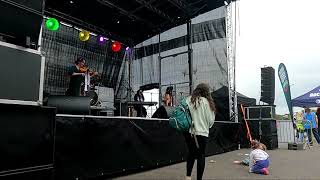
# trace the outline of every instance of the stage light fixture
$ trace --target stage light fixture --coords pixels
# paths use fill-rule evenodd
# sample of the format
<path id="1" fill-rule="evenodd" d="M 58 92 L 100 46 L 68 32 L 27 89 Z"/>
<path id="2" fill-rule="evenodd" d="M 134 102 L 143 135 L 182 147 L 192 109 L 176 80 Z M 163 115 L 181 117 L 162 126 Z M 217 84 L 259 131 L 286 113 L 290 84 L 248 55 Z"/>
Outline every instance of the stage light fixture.
<path id="1" fill-rule="evenodd" d="M 90 37 L 90 32 L 85 30 L 81 30 L 79 33 L 79 39 L 82 41 L 88 41 Z"/>
<path id="2" fill-rule="evenodd" d="M 100 44 L 104 44 L 107 40 L 107 38 L 103 36 L 99 35 L 97 39 L 98 43 Z"/>
<path id="3" fill-rule="evenodd" d="M 130 48 L 128 47 L 126 47 L 126 51 L 130 50 Z"/>
<path id="4" fill-rule="evenodd" d="M 112 50 L 113 52 L 117 52 L 121 50 L 121 43 L 120 43 L 116 41 L 112 44 Z"/>
<path id="5" fill-rule="evenodd" d="M 53 31 L 57 31 L 58 30 L 60 25 L 59 26 L 59 21 L 57 19 L 53 18 L 49 18 L 46 22 L 46 28 L 49 30 Z"/>

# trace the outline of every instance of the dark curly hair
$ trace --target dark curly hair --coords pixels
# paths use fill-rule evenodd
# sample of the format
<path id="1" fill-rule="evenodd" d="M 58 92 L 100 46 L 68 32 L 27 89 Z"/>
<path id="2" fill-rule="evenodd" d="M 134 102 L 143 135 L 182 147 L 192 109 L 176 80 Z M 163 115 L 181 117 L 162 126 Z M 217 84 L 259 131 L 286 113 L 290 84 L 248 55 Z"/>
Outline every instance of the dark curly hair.
<path id="1" fill-rule="evenodd" d="M 207 99 L 209 103 L 210 109 L 215 112 L 216 112 L 216 110 L 214 102 L 210 94 L 209 86 L 207 84 L 203 83 L 200 83 L 193 92 L 191 96 L 191 102 L 194 106 L 195 109 L 197 109 L 197 103 L 198 105 L 200 104 L 199 99 L 201 97 L 203 97 Z"/>
<path id="2" fill-rule="evenodd" d="M 81 62 L 84 62 L 86 60 L 84 58 L 80 57 L 79 56 L 75 62 L 76 66 L 77 65 Z"/>

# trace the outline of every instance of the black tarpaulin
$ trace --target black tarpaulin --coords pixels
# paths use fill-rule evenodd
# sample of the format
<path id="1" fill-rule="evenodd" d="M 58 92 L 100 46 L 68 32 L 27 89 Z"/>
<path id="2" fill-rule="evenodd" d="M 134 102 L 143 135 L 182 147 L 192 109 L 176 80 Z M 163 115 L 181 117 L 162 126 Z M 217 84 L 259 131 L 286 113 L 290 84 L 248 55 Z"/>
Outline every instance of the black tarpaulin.
<path id="1" fill-rule="evenodd" d="M 51 169 L 53 169 L 54 159 L 54 147 L 55 125 L 55 108 L 10 104 L 0 104 L 0 179 L 12 178 L 21 180 L 28 177 L 30 178 L 29 173 L 34 175 L 32 179 L 43 179 L 44 176 L 49 177 L 51 176 Z M 18 174 L 15 176 L 6 177 L 13 174 Z"/>
<path id="2" fill-rule="evenodd" d="M 150 120 L 122 118 L 105 118 L 83 117 L 57 117 L 56 156 L 56 179 L 65 178 L 89 178 L 103 176 L 109 177 L 129 172 L 135 172 L 167 165 L 183 161 L 186 156 L 186 147 L 183 136 L 169 127 L 167 120 Z M 214 127 L 210 131 L 210 136 L 206 151 L 207 155 L 217 154 L 237 149 L 238 123 L 215 123 Z"/>

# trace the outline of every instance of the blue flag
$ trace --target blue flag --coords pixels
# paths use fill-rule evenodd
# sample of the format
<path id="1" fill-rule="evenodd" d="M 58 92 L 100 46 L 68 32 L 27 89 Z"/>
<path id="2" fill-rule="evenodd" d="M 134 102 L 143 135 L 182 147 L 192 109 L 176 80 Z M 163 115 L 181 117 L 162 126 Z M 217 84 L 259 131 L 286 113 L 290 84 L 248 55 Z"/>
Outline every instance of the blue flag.
<path id="1" fill-rule="evenodd" d="M 291 99 L 291 95 L 289 79 L 286 67 L 284 67 L 286 66 L 282 63 L 281 62 L 278 68 L 278 74 L 283 90 L 286 100 L 292 121 L 293 121 L 293 111 Z"/>

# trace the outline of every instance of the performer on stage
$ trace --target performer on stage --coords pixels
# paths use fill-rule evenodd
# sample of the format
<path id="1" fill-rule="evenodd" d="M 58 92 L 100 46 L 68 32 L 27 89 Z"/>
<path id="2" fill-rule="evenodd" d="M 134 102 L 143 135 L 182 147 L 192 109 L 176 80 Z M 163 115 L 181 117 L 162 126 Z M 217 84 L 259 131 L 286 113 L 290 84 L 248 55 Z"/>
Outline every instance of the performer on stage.
<path id="1" fill-rule="evenodd" d="M 72 66 L 68 68 L 68 74 L 70 78 L 69 87 L 66 94 L 69 96 L 80 96 L 81 94 L 81 86 L 85 79 L 85 77 L 84 79 L 85 73 L 81 71 L 81 68 L 83 68 L 85 64 L 85 60 L 83 58 L 79 58 L 74 62 L 76 63 Z"/>
<path id="2" fill-rule="evenodd" d="M 134 108 L 137 112 L 137 117 L 146 117 L 147 113 L 146 109 L 142 104 L 138 105 L 140 104 L 136 105 L 134 105 Z M 140 102 L 144 102 L 144 96 L 141 89 L 139 89 L 135 95 L 134 98 L 135 101 Z"/>
<path id="3" fill-rule="evenodd" d="M 162 101 L 164 101 L 164 105 L 167 106 L 173 106 L 173 97 L 172 95 L 173 87 L 171 86 L 167 88 L 164 96 L 164 100 Z"/>

